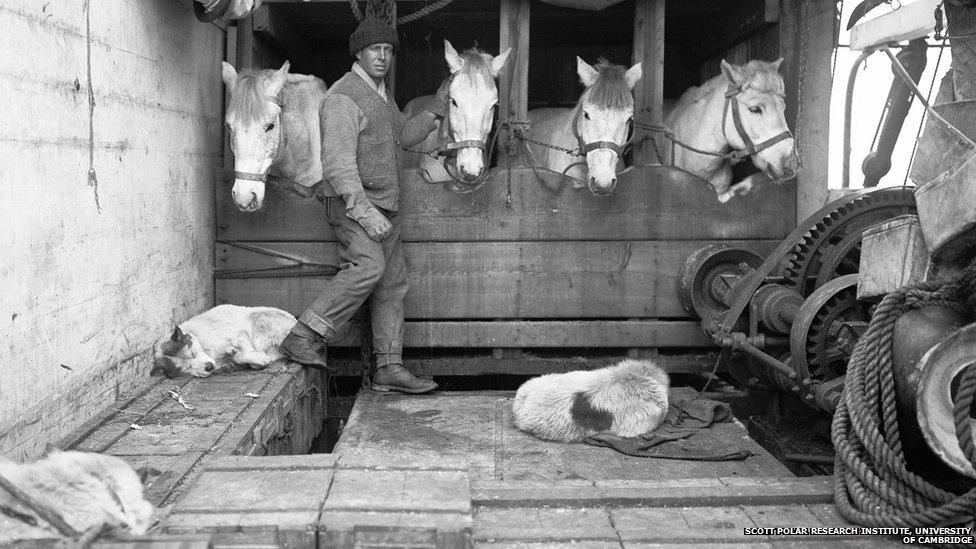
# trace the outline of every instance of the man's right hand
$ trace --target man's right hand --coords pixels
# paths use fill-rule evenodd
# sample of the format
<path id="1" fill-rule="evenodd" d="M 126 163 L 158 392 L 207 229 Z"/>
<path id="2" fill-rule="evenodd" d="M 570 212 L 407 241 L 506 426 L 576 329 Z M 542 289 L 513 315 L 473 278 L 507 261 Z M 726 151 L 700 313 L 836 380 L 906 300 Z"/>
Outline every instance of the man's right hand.
<path id="1" fill-rule="evenodd" d="M 370 207 L 360 216 L 356 220 L 363 228 L 371 240 L 382 242 L 388 239 L 392 232 L 392 226 L 388 219 L 375 207 Z"/>

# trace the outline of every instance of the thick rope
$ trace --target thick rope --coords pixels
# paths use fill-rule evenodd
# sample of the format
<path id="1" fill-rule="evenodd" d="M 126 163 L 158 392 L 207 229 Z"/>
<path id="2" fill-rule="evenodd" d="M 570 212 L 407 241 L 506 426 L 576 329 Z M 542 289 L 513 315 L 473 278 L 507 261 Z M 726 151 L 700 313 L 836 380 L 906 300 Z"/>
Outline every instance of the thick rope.
<path id="1" fill-rule="evenodd" d="M 900 289 L 887 295 L 878 307 L 864 336 L 858 341 L 848 366 L 843 396 L 834 415 L 831 437 L 836 449 L 835 472 L 835 501 L 841 514 L 852 523 L 878 527 L 916 527 L 958 525 L 974 526 L 976 519 L 976 487 L 961 495 L 943 490 L 908 469 L 898 428 L 892 350 L 893 325 L 903 313 L 926 306 L 941 306 L 969 314 L 976 298 L 976 265 L 969 267 L 959 278 L 945 283 L 928 282 Z M 965 455 L 976 467 L 976 459 L 969 419 L 970 410 L 976 389 L 976 365 L 966 370 L 957 393 L 954 411 L 957 435 Z"/>

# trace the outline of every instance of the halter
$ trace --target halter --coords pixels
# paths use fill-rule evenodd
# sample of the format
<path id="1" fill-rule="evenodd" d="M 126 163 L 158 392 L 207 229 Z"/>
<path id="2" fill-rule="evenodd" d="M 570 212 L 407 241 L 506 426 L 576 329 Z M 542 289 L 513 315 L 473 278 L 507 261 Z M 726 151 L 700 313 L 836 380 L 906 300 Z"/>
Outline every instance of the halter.
<path id="1" fill-rule="evenodd" d="M 746 132 L 741 120 L 740 108 L 736 96 L 742 92 L 742 86 L 737 86 L 730 82 L 725 95 L 725 101 L 723 109 L 722 125 L 723 137 L 725 135 L 726 118 L 731 110 L 734 127 L 745 145 L 745 151 L 733 151 L 731 154 L 734 162 L 740 161 L 746 157 L 751 156 L 774 145 L 779 142 L 793 137 L 792 132 L 788 129 L 755 145 Z"/>
<path id="2" fill-rule="evenodd" d="M 578 150 L 568 154 L 585 157 L 591 151 L 602 149 L 607 149 L 612 151 L 616 154 L 618 158 L 622 157 L 626 150 L 633 145 L 634 133 L 634 122 L 632 118 L 628 121 L 628 138 L 622 145 L 612 141 L 596 141 L 588 143 L 584 141 L 579 131 L 579 122 L 583 109 L 581 105 L 576 111 L 572 123 L 572 130 L 578 144 Z M 569 170 L 577 166 L 586 165 L 586 160 L 570 163 L 561 173 L 559 183 L 561 187 L 563 180 L 568 176 Z M 581 186 L 574 185 L 575 189 Z"/>
<path id="3" fill-rule="evenodd" d="M 628 120 L 628 138 L 622 145 L 612 141 L 597 141 L 585 143 L 579 131 L 579 122 L 583 109 L 581 105 L 577 110 L 572 123 L 572 129 L 579 146 L 579 156 L 583 156 L 592 151 L 600 149 L 608 149 L 616 153 L 618 157 L 621 157 L 626 149 L 632 144 L 633 136 L 633 120 Z"/>
<path id="4" fill-rule="evenodd" d="M 266 183 L 270 167 L 269 165 L 269 170 L 266 170 L 262 173 L 255 173 L 234 171 L 235 179 L 255 181 Z M 279 106 L 281 111 L 283 112 L 285 104 L 276 96 L 269 96 L 265 96 L 266 100 Z M 281 149 L 282 144 L 280 140 L 276 152 Z M 281 140 L 283 140 L 285 134 L 282 128 L 281 134 Z"/>
<path id="5" fill-rule="evenodd" d="M 451 100 L 450 87 L 455 77 L 456 73 L 448 76 L 441 85 L 442 89 L 446 85 L 448 112 L 441 125 L 440 138 L 445 143 L 436 149 L 437 156 L 443 156 L 442 164 L 445 171 L 459 187 L 458 192 L 470 192 L 480 187 L 487 178 L 488 171 L 487 167 L 490 161 L 491 153 L 490 147 L 481 139 L 455 140 L 450 114 L 450 104 Z M 466 180 L 460 177 L 460 173 L 456 166 L 456 159 L 457 151 L 464 148 L 476 148 L 481 149 L 483 158 L 483 168 L 480 174 L 473 180 Z M 452 166 L 451 162 L 452 158 L 454 162 Z"/>

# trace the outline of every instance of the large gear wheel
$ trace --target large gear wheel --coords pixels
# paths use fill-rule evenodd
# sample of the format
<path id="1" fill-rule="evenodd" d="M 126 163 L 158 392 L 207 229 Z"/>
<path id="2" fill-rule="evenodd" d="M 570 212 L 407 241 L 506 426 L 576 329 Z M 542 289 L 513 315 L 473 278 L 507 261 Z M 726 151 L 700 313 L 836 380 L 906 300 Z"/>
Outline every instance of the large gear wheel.
<path id="1" fill-rule="evenodd" d="M 819 286 L 837 276 L 850 273 L 852 266 L 855 272 L 860 251 L 860 233 L 868 227 L 904 214 L 917 213 L 913 191 L 914 187 L 891 187 L 877 190 L 859 197 L 831 211 L 812 226 L 785 257 L 785 267 L 782 273 L 787 283 L 795 287 L 803 296 L 808 296 Z"/>
<path id="2" fill-rule="evenodd" d="M 827 381 L 845 374 L 847 364 L 859 333 L 857 327 L 865 328 L 870 319 L 870 304 L 856 299 L 857 283 L 857 274 L 850 274 L 833 279 L 814 291 L 803 303 L 792 326 L 790 338 L 791 364 L 801 378 L 821 382 Z"/>

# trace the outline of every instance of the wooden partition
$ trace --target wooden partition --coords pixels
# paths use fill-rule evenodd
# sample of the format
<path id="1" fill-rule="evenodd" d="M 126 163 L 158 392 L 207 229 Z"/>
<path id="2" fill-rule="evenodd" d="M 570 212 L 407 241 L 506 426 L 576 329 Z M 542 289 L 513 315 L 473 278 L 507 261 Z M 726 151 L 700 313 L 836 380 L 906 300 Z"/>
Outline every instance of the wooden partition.
<path id="1" fill-rule="evenodd" d="M 400 213 L 411 288 L 406 300 L 405 347 L 417 349 L 457 349 L 582 348 L 613 349 L 704 348 L 713 346 L 679 302 L 676 283 L 678 272 L 689 253 L 718 241 L 766 254 L 795 227 L 795 184 L 765 184 L 724 204 L 718 202 L 713 188 L 704 180 L 667 166 L 653 165 L 654 152 L 638 148 L 634 153 L 635 166 L 623 172 L 611 197 L 595 197 L 586 190 L 574 190 L 551 172 L 500 162 L 481 189 L 463 195 L 440 184 L 427 184 L 413 168 L 403 171 Z M 225 178 L 217 192 L 216 296 L 219 303 L 280 306 L 298 315 L 328 283 L 338 266 L 335 240 L 317 200 L 300 198 L 282 187 L 270 186 L 261 212 L 240 213 L 230 199 L 231 178 Z M 510 58 L 499 79 L 499 117 L 525 121 L 528 101 L 529 55 L 530 44 L 529 21 L 535 4 L 527 0 L 500 0 L 499 52 L 511 46 Z M 643 62 L 643 80 L 635 90 L 636 109 L 642 121 L 660 122 L 664 86 L 665 0 L 635 0 L 633 62 Z M 356 325 L 345 328 L 342 345 L 358 345 L 360 332 Z"/>

